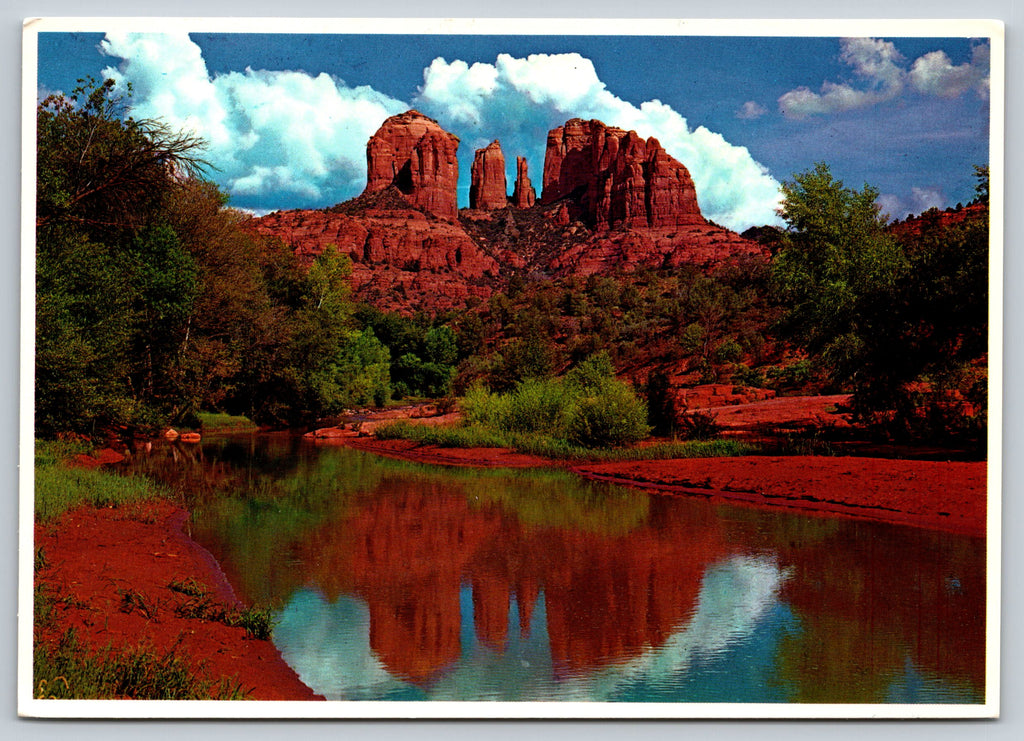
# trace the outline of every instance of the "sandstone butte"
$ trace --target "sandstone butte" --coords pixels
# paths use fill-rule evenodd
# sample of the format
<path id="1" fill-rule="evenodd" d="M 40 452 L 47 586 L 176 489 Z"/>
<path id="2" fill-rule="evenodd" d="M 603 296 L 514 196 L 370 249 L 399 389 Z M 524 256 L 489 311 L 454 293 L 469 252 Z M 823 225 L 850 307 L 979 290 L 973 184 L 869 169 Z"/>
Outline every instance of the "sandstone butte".
<path id="1" fill-rule="evenodd" d="M 493 210 L 507 207 L 508 201 L 504 158 L 499 142 L 495 140 L 485 148 L 476 151 L 471 172 L 471 184 L 469 196 L 470 209 Z"/>
<path id="2" fill-rule="evenodd" d="M 580 207 L 587 222 L 598 227 L 622 226 L 636 228 L 652 228 L 705 224 L 698 205 L 694 184 L 686 167 L 668 155 L 655 137 L 645 140 L 634 132 L 606 126 L 601 121 L 574 119 L 548 133 L 543 180 L 542 200 L 549 204 L 577 193 Z"/>
<path id="3" fill-rule="evenodd" d="M 364 194 L 373 194 L 394 184 L 413 206 L 444 219 L 455 221 L 458 215 L 456 192 L 458 177 L 457 151 L 459 138 L 438 126 L 437 122 L 414 110 L 388 118 L 367 143 L 367 184 Z"/>
<path id="4" fill-rule="evenodd" d="M 536 194 L 528 175 L 528 166 L 526 158 L 518 155 L 517 160 L 517 174 L 512 199 L 514 207 L 521 208 L 530 208 L 536 203 Z"/>
<path id="5" fill-rule="evenodd" d="M 761 246 L 702 218 L 694 185 L 686 166 L 671 157 L 657 141 L 595 121 L 571 120 L 548 134 L 541 198 L 537 200 L 524 157 L 517 157 L 517 175 L 512 199 L 507 194 L 504 156 L 497 141 L 476 152 L 472 167 L 471 209 L 457 211 L 458 139 L 420 112 L 410 111 L 388 118 L 367 143 L 367 186 L 361 196 L 328 209 L 276 212 L 250 222 L 254 232 L 280 238 L 308 265 L 331 243 L 353 260 L 352 284 L 357 296 L 383 309 L 411 313 L 417 310 L 461 309 L 470 298 L 485 299 L 502 288 L 516 271 L 551 277 L 629 271 L 644 267 L 674 267 L 685 263 L 711 267 L 737 258 L 765 256 Z"/>

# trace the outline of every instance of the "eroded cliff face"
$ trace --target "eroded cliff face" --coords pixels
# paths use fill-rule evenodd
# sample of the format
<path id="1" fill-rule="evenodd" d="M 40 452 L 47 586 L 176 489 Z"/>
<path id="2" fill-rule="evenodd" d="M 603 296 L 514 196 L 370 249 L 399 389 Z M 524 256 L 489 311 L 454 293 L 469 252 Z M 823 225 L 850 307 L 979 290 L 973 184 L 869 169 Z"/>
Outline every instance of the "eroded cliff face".
<path id="1" fill-rule="evenodd" d="M 471 172 L 471 184 L 469 198 L 471 209 L 482 210 L 493 210 L 507 207 L 508 203 L 504 156 L 499 143 L 497 139 L 485 148 L 476 150 Z"/>
<path id="2" fill-rule="evenodd" d="M 422 307 L 440 310 L 461 308 L 471 296 L 484 299 L 492 295 L 499 275 L 498 264 L 478 246 L 458 223 L 435 218 L 430 214 L 402 202 L 402 197 L 394 187 L 371 197 L 363 197 L 347 204 L 346 212 L 300 210 L 274 213 L 253 221 L 253 230 L 260 234 L 279 238 L 292 248 L 302 263 L 309 264 L 331 243 L 352 260 L 352 287 L 357 296 L 384 309 L 411 313 Z"/>
<path id="3" fill-rule="evenodd" d="M 523 157 L 519 156 L 517 159 L 517 173 L 512 200 L 514 206 L 518 208 L 530 208 L 536 203 L 536 193 L 528 175 L 528 165 L 527 160 Z"/>
<path id="4" fill-rule="evenodd" d="M 671 268 L 685 263 L 711 267 L 736 258 L 766 256 L 762 246 L 705 220 L 700 213 L 693 184 L 686 168 L 667 154 L 657 141 L 594 121 L 575 119 L 549 132 L 542 198 L 537 201 L 524 158 L 518 156 L 515 191 L 508 199 L 504 158 L 498 141 L 476 152 L 472 171 L 471 208 L 459 213 L 456 206 L 458 139 L 423 114 L 412 111 L 387 119 L 367 143 L 367 187 L 360 197 L 326 210 L 278 212 L 252 221 L 256 233 L 279 237 L 308 265 L 331 243 L 352 259 L 355 294 L 381 308 L 406 312 L 460 308 L 472 297 L 483 299 L 504 288 L 513 273 L 552 277 L 633 271 L 640 268 Z"/>
<path id="5" fill-rule="evenodd" d="M 394 184 L 412 206 L 454 222 L 458 214 L 456 190 L 458 178 L 457 150 L 459 138 L 443 129 L 437 122 L 414 110 L 387 119 L 367 143 L 367 184 L 364 194 L 374 194 Z"/>
<path id="6" fill-rule="evenodd" d="M 636 229 L 702 225 L 706 222 L 701 215 L 692 179 L 684 165 L 668 155 L 656 138 L 644 139 L 635 132 L 607 126 L 601 121 L 573 119 L 548 133 L 543 180 L 542 201 L 549 204 L 566 199 L 577 205 L 579 218 L 591 228 L 632 228 Z"/>

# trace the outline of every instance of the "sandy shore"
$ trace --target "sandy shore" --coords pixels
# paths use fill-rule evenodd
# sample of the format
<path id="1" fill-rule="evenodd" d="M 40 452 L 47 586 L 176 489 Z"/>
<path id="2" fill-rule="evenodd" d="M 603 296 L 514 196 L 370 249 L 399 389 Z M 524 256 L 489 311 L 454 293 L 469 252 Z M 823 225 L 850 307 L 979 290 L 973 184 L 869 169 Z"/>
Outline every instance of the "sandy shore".
<path id="1" fill-rule="evenodd" d="M 95 649 L 146 646 L 161 654 L 179 643 L 182 655 L 189 657 L 197 674 L 216 680 L 229 679 L 255 700 L 320 700 L 282 659 L 271 641 L 247 638 L 244 628 L 175 615 L 175 607 L 187 598 L 169 588 L 171 582 L 192 579 L 208 588 L 220 602 L 231 606 L 237 602 L 216 561 L 182 531 L 188 512 L 165 502 L 157 501 L 116 509 L 78 508 L 51 524 L 35 525 L 35 549 L 42 549 L 47 566 L 37 572 L 36 579 L 56 598 L 54 626 L 42 631 L 43 641 L 55 641 L 68 628 L 74 628 L 80 642 Z M 124 594 L 139 596 L 146 606 L 123 610 Z"/>

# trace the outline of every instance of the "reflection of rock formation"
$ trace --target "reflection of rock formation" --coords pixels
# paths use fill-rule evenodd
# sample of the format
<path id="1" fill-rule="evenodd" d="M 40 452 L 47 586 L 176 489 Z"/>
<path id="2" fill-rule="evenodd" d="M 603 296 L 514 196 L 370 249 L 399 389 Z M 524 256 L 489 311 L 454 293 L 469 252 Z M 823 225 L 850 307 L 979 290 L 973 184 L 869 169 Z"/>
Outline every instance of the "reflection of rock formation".
<path id="1" fill-rule="evenodd" d="M 651 525 L 621 537 L 548 528 L 523 528 L 515 518 L 504 515 L 497 506 L 470 508 L 465 497 L 445 495 L 436 486 L 414 493 L 404 489 L 383 493 L 352 517 L 321 530 L 308 544 L 311 553 L 304 561 L 318 565 L 311 579 L 333 600 L 341 591 L 359 594 L 369 607 L 371 648 L 393 673 L 424 684 L 459 657 L 462 617 L 459 601 L 460 584 L 471 584 L 473 619 L 477 641 L 500 654 L 509 640 L 509 616 L 513 597 L 518 607 L 521 634 L 529 632 L 538 595 L 544 591 L 551 655 L 558 673 L 576 674 L 636 656 L 661 642 L 688 619 L 695 605 L 705 567 L 724 553 L 724 546 L 713 523 L 682 520 L 679 508 L 658 508 Z"/>

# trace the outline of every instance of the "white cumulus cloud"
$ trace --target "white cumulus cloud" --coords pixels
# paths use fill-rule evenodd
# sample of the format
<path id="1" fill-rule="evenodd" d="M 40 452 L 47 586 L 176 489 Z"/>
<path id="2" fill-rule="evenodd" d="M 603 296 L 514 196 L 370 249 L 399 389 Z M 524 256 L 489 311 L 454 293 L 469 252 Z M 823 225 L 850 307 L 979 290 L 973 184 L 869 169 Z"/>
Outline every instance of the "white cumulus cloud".
<path id="1" fill-rule="evenodd" d="M 571 118 L 598 119 L 610 126 L 633 130 L 645 137 L 656 137 L 668 153 L 686 165 L 694 179 L 700 207 L 707 218 L 738 231 L 750 226 L 778 222 L 779 183 L 744 148 L 727 142 L 722 136 L 703 127 L 691 128 L 681 114 L 656 99 L 637 106 L 618 97 L 606 89 L 590 60 L 578 54 L 538 54 L 519 59 L 502 53 L 493 65 L 436 59 L 424 71 L 424 81 L 414 101 L 415 106 L 458 135 L 468 150 L 460 154 L 464 159 L 496 138 L 500 140 L 507 164 L 514 165 L 516 155 L 528 157 L 532 182 L 540 185 L 547 132 Z M 460 186 L 468 189 L 467 171 Z"/>
<path id="2" fill-rule="evenodd" d="M 122 85 L 132 85 L 132 115 L 138 118 L 159 118 L 175 129 L 190 130 L 207 140 L 205 157 L 217 170 L 213 175 L 231 195 L 244 198 L 250 207 L 273 194 L 291 196 L 292 200 L 275 206 L 334 203 L 357 194 L 365 182 L 365 143 L 386 117 L 407 109 L 406 104 L 366 87 L 352 87 L 323 73 L 315 77 L 304 72 L 251 70 L 210 75 L 200 49 L 186 34 L 149 34 L 109 33 L 100 46 L 105 54 L 121 61 L 102 72 Z"/>
<path id="3" fill-rule="evenodd" d="M 840 60 L 851 68 L 862 84 L 856 86 L 846 82 L 824 81 L 818 93 L 804 85 L 783 94 L 778 100 L 779 109 L 786 117 L 799 119 L 814 115 L 837 113 L 872 106 L 892 100 L 903 93 L 908 85 L 920 93 L 950 98 L 958 97 L 973 88 L 982 96 L 987 95 L 989 75 L 989 46 L 981 43 L 973 48 L 971 62 L 954 66 L 946 53 L 940 50 L 927 53 L 916 59 L 908 71 L 903 57 L 892 42 L 868 38 L 841 39 Z"/>
<path id="4" fill-rule="evenodd" d="M 792 118 L 802 118 L 810 115 L 840 112 L 874 105 L 894 98 L 902 91 L 904 72 L 899 65 L 903 58 L 892 43 L 873 39 L 842 39 L 840 60 L 852 67 L 855 74 L 865 82 L 865 87 L 857 88 L 847 83 L 824 82 L 818 94 L 804 86 L 783 94 L 778 101 L 780 111 L 786 116 Z"/>
<path id="5" fill-rule="evenodd" d="M 947 98 L 956 98 L 970 90 L 976 90 L 982 97 L 987 97 L 989 85 L 990 49 L 988 45 L 983 44 L 973 47 L 971 62 L 960 65 L 953 65 L 947 54 L 941 50 L 928 53 L 917 59 L 910 70 L 910 78 L 915 88 L 921 92 Z"/>
<path id="6" fill-rule="evenodd" d="M 758 118 L 768 113 L 767 109 L 755 101 L 746 101 L 735 114 L 737 118 L 745 120 L 750 120 Z"/>

